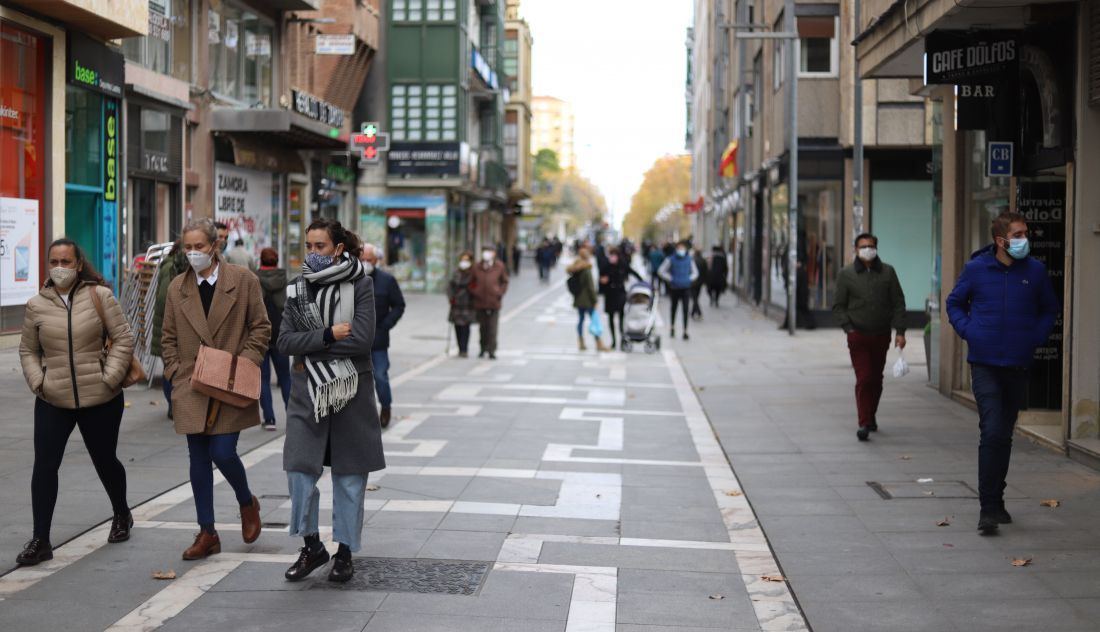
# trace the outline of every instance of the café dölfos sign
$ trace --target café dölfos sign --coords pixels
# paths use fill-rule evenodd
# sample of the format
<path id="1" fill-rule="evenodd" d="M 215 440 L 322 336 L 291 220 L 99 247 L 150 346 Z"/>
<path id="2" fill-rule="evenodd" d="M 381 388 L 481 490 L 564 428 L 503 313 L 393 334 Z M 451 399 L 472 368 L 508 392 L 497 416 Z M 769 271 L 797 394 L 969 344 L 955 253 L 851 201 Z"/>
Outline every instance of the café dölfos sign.
<path id="1" fill-rule="evenodd" d="M 1018 72 L 1020 47 L 1019 33 L 1014 31 L 979 31 L 975 32 L 936 30 L 925 37 L 925 83 L 929 85 L 942 84 L 962 85 L 988 83 L 1008 75 L 1014 75 Z"/>

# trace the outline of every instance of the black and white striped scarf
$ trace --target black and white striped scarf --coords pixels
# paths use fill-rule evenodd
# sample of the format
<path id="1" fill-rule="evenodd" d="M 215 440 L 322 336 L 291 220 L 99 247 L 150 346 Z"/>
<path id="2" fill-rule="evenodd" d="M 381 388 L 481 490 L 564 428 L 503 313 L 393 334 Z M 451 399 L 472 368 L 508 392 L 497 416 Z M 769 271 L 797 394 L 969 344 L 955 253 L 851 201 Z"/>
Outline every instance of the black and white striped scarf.
<path id="1" fill-rule="evenodd" d="M 289 315 L 297 331 L 322 330 L 339 323 L 350 323 L 354 320 L 355 300 L 354 283 L 366 274 L 360 261 L 344 253 L 329 267 L 319 272 L 315 272 L 303 264 L 301 276 L 295 281 L 293 298 L 288 295 Z M 303 360 L 308 378 L 309 392 L 314 405 L 315 421 L 342 410 L 356 395 L 358 387 L 358 373 L 350 357 L 319 361 L 307 356 Z M 311 301 L 309 288 L 311 284 L 317 291 Z"/>

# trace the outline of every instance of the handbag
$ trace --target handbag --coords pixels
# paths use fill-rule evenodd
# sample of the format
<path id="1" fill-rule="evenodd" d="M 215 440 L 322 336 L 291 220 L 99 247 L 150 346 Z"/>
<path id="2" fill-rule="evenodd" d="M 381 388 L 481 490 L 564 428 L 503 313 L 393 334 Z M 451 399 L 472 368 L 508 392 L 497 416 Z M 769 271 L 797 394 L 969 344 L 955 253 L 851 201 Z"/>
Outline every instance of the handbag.
<path id="1" fill-rule="evenodd" d="M 129 368 L 127 373 L 124 377 L 121 386 L 125 388 L 147 379 L 147 376 L 141 363 L 136 356 L 131 355 Z M 94 306 L 104 328 L 107 333 L 107 327 L 104 309 L 94 286 L 89 286 L 89 292 Z M 113 343 L 108 332 L 104 347 L 105 351 L 109 351 Z"/>
<path id="2" fill-rule="evenodd" d="M 202 344 L 199 349 L 191 379 L 192 390 L 234 407 L 241 408 L 256 404 L 261 395 L 261 376 L 260 367 L 238 353 L 233 353 Z"/>

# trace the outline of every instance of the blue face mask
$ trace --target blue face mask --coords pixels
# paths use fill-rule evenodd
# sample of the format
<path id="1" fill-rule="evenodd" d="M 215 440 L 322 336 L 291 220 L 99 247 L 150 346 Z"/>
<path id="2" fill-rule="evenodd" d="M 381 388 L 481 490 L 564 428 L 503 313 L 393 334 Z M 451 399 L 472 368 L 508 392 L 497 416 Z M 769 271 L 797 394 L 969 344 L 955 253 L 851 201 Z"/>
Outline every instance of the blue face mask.
<path id="1" fill-rule="evenodd" d="M 1030 250 L 1029 245 L 1029 240 L 1026 238 L 1020 238 L 1016 239 L 1009 239 L 1006 251 L 1012 259 L 1022 259 L 1028 256 Z"/>
<path id="2" fill-rule="evenodd" d="M 337 257 L 322 255 L 315 252 L 311 252 L 306 255 L 305 262 L 308 267 L 315 272 L 319 272 L 324 270 L 331 266 Z"/>

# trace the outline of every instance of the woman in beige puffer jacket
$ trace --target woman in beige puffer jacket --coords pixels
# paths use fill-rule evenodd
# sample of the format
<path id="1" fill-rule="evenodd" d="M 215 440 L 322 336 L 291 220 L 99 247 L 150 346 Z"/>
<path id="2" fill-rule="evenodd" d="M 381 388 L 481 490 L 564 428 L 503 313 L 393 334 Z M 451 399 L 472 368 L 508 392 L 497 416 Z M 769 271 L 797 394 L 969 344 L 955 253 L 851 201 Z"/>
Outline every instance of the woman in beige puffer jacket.
<path id="1" fill-rule="evenodd" d="M 124 405 L 122 382 L 128 372 L 135 341 L 117 300 L 75 242 L 60 238 L 48 248 L 49 279 L 40 293 L 27 302 L 19 354 L 25 379 L 35 396 L 34 429 L 35 462 L 32 476 L 33 536 L 16 559 L 20 565 L 32 565 L 53 558 L 49 536 L 58 490 L 58 472 L 70 433 L 78 426 L 96 470 L 111 500 L 114 516 L 108 542 L 127 541 L 133 522 L 126 500 L 126 473 L 115 453 Z M 92 292 L 98 297 L 107 322 L 101 321 Z M 103 346 L 108 335 L 113 343 L 108 353 Z"/>

